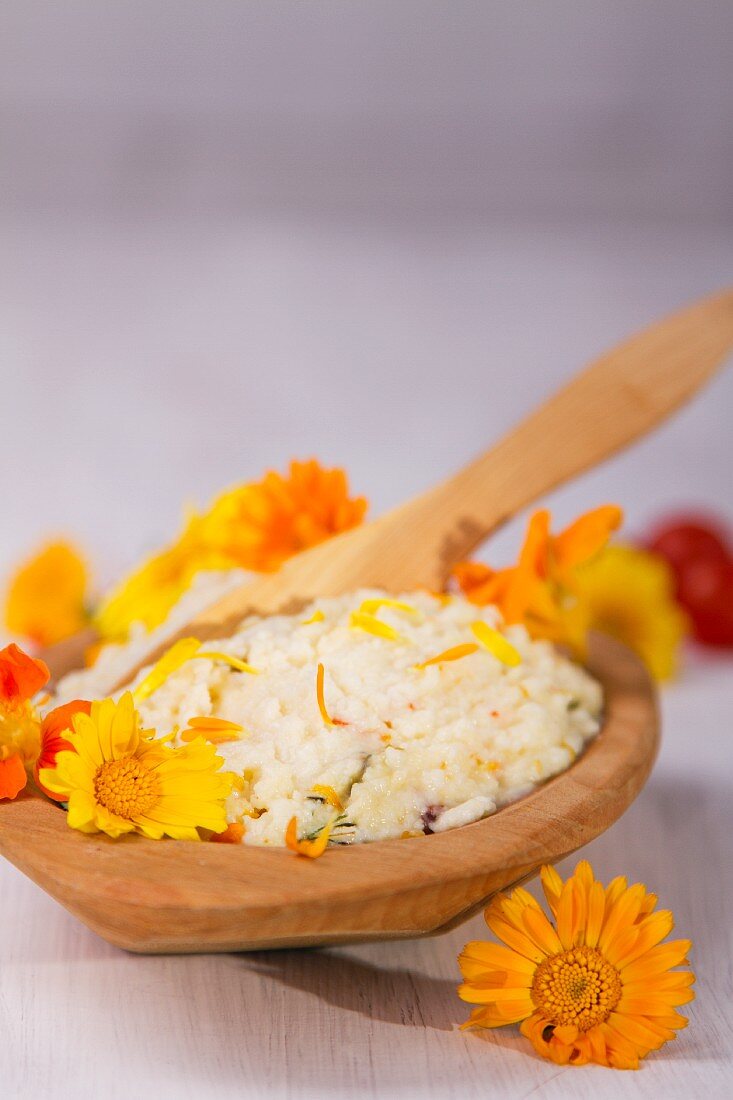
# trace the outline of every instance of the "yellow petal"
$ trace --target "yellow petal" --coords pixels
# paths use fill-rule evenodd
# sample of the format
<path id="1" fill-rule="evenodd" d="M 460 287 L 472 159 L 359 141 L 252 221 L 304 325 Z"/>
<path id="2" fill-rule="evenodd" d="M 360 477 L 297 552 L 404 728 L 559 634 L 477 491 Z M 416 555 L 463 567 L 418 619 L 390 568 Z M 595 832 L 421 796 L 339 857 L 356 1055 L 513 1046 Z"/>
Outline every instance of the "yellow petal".
<path id="1" fill-rule="evenodd" d="M 381 638 L 394 641 L 401 640 L 400 634 L 391 626 L 381 621 L 373 615 L 363 611 L 356 611 L 351 613 L 349 622 L 352 629 L 357 629 Z"/>
<path id="2" fill-rule="evenodd" d="M 301 625 L 309 625 L 324 621 L 325 616 L 322 610 L 316 610 L 310 617 L 302 621 Z"/>
<path id="3" fill-rule="evenodd" d="M 227 664 L 232 668 L 238 671 L 256 675 L 260 671 L 246 662 L 232 655 L 222 652 L 218 652 L 200 651 L 196 656 L 200 658 L 207 658 L 215 661 L 219 661 Z"/>
<path id="4" fill-rule="evenodd" d="M 482 646 L 504 665 L 514 667 L 521 663 L 521 656 L 515 647 L 498 631 L 494 629 L 484 622 L 480 620 L 471 624 L 471 630 Z"/>
<path id="5" fill-rule="evenodd" d="M 325 802 L 341 812 L 344 807 L 336 791 L 331 786 L 316 784 L 310 789 L 317 795 L 323 798 Z"/>
<path id="6" fill-rule="evenodd" d="M 197 638 L 190 637 L 181 639 L 172 645 L 161 657 L 134 690 L 134 697 L 137 702 L 142 702 L 150 696 L 164 684 L 171 675 L 175 672 L 185 663 L 197 654 L 202 644 Z"/>
<path id="7" fill-rule="evenodd" d="M 420 612 L 413 606 L 405 602 L 387 598 L 371 598 L 363 601 L 359 610 L 365 614 L 372 616 L 376 615 L 381 608 L 384 607 L 403 612 L 408 615 L 419 616 Z"/>

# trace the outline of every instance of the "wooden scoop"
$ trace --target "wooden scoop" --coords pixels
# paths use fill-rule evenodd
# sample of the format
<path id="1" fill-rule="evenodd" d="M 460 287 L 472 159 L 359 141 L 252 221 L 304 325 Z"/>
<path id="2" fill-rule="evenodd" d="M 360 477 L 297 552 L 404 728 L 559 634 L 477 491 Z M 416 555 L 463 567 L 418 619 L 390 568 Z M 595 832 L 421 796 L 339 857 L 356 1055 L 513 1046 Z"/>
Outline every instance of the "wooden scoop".
<path id="1" fill-rule="evenodd" d="M 318 596 L 335 596 L 365 585 L 396 592 L 419 588 L 442 589 L 454 565 L 465 558 L 491 532 L 525 506 L 558 485 L 597 464 L 652 429 L 690 398 L 720 366 L 733 346 L 733 290 L 701 300 L 644 330 L 594 362 L 493 447 L 445 482 L 370 523 L 333 538 L 290 559 L 277 573 L 266 575 L 227 594 L 150 653 L 117 686 L 121 688 L 179 637 L 218 638 L 232 633 L 246 614 L 297 611 L 304 603 Z"/>

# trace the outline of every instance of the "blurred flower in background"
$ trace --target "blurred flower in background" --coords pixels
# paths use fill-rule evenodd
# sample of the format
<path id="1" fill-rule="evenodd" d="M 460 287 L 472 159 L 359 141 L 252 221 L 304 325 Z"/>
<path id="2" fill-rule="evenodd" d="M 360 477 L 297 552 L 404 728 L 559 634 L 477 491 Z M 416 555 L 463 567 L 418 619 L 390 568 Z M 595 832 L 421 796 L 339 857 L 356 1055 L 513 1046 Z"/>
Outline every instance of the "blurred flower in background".
<path id="1" fill-rule="evenodd" d="M 669 679 L 676 672 L 680 648 L 687 629 L 687 620 L 676 599 L 674 573 L 661 556 L 628 545 L 608 544 L 611 536 L 621 523 L 621 511 L 613 506 L 605 506 L 586 513 L 557 536 L 550 535 L 550 514 L 543 510 L 532 515 L 517 567 L 495 571 L 479 563 L 464 563 L 455 570 L 458 583 L 467 597 L 478 604 L 497 603 L 507 622 L 523 621 L 531 635 L 570 646 L 582 658 L 590 630 L 612 635 L 637 653 L 657 680 Z"/>
<path id="2" fill-rule="evenodd" d="M 88 622 L 89 614 L 87 606 L 89 578 L 88 568 L 80 551 L 71 542 L 60 540 L 46 544 L 16 571 L 8 587 L 5 605 L 5 625 L 11 633 L 42 647 L 51 645 L 82 630 Z"/>

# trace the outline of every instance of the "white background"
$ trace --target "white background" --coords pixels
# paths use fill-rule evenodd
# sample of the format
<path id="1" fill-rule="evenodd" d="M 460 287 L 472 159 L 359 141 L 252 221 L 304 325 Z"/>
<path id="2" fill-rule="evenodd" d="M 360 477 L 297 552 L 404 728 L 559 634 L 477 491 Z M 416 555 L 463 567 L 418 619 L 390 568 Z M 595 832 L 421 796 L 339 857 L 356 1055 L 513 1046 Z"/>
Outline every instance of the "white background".
<path id="1" fill-rule="evenodd" d="M 89 552 L 100 585 L 173 533 L 185 500 L 202 504 L 222 487 L 310 454 L 345 466 L 376 512 L 429 485 L 491 442 L 589 358 L 673 307 L 731 283 L 731 6 L 726 3 L 228 3 L 10 3 L 1 12 L 2 178 L 0 217 L 0 466 L 5 478 L 0 526 L 0 571 L 48 533 L 73 534 Z M 299 954 L 266 959 L 134 960 L 103 946 L 7 866 L 0 869 L 0 1022 L 24 1057 L 7 1057 L 12 1096 L 156 1095 L 182 1097 L 356 1092 L 525 1096 L 540 1085 L 541 1095 L 722 1096 L 730 1086 L 731 1031 L 723 1016 L 730 993 L 730 834 L 729 662 L 695 662 L 666 699 L 666 743 L 655 777 L 628 817 L 592 847 L 599 873 L 647 877 L 696 941 L 700 983 L 693 1030 L 632 1078 L 590 1070 L 561 1073 L 529 1056 L 513 1033 L 481 1039 L 450 1033 L 463 1014 L 452 993 L 455 952 L 479 924 L 432 943 L 363 948 L 351 964 Z M 697 501 L 731 515 L 733 375 L 729 372 L 656 436 L 550 498 L 560 521 L 604 499 L 624 504 L 632 532 L 669 507 Z M 487 550 L 500 559 L 516 549 L 516 525 Z M 269 1049 L 253 1041 L 265 1019 Z"/>

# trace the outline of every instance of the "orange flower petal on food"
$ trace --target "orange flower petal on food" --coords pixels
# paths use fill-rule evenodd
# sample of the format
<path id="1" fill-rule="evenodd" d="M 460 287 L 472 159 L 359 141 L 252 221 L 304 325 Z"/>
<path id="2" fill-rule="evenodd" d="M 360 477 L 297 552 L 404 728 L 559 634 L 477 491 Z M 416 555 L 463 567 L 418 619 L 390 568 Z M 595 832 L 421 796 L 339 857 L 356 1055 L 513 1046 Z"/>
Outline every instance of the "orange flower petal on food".
<path id="1" fill-rule="evenodd" d="M 333 814 L 330 820 L 320 831 L 317 837 L 311 840 L 307 839 L 299 840 L 297 834 L 298 826 L 296 817 L 291 818 L 286 829 L 285 840 L 286 846 L 292 851 L 299 855 L 312 859 L 318 858 L 325 852 L 337 814 Z"/>
<path id="2" fill-rule="evenodd" d="M 327 726 L 332 726 L 335 724 L 328 711 L 325 700 L 324 682 L 325 680 L 325 669 L 323 663 L 318 663 L 317 667 L 316 686 L 316 693 L 318 706 L 322 719 Z"/>
<path id="3" fill-rule="evenodd" d="M 423 662 L 417 664 L 413 667 L 418 670 L 423 670 L 429 667 L 459 660 L 478 651 L 479 647 L 476 643 L 464 643 L 449 648 L 433 657 Z"/>
<path id="4" fill-rule="evenodd" d="M 188 728 L 180 734 L 180 740 L 186 742 L 194 740 L 198 736 L 202 736 L 213 744 L 231 742 L 239 740 L 244 728 L 237 723 L 223 719 L 210 716 L 206 717 L 194 717 L 188 720 Z"/>

